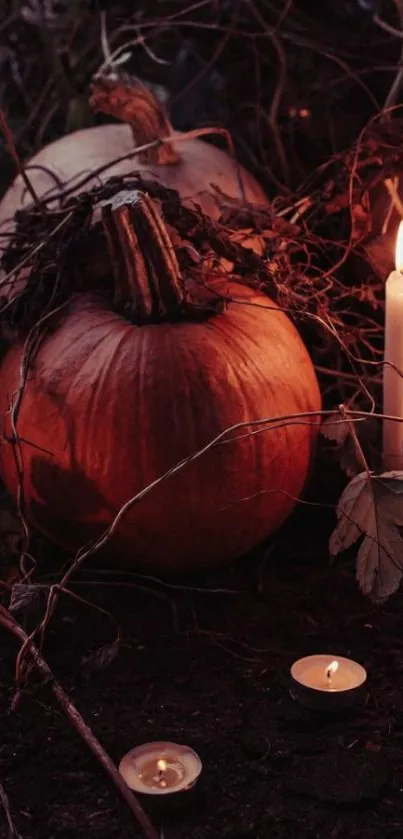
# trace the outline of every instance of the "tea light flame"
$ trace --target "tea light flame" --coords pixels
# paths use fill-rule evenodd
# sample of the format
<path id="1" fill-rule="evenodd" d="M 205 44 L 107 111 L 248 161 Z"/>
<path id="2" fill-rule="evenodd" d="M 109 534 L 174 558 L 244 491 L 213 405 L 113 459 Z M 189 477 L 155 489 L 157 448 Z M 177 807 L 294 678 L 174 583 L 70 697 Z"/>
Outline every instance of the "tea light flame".
<path id="1" fill-rule="evenodd" d="M 396 270 L 403 273 L 403 222 L 401 221 L 399 225 L 396 242 L 395 254 L 395 258 Z"/>
<path id="2" fill-rule="evenodd" d="M 363 687 L 366 681 L 367 675 L 366 670 L 358 663 L 342 656 L 332 659 L 331 653 L 306 656 L 294 662 L 290 669 L 291 681 L 291 696 L 306 707 L 321 710 L 340 710 L 354 704 L 362 695 Z"/>
<path id="3" fill-rule="evenodd" d="M 326 669 L 326 678 L 329 682 L 331 681 L 331 677 L 335 674 L 339 667 L 339 662 L 335 660 L 330 663 Z"/>
<path id="4" fill-rule="evenodd" d="M 165 741 L 156 741 L 143 744 L 132 749 L 120 760 L 119 771 L 130 788 L 142 794 L 159 795 L 164 795 L 190 789 L 194 786 L 202 770 L 202 764 L 198 755 L 188 746 Z"/>
<path id="5" fill-rule="evenodd" d="M 167 768 L 167 763 L 164 759 L 157 760 L 157 767 L 158 773 L 155 779 L 157 784 L 162 788 L 167 788 L 167 782 L 164 776 L 164 774 Z"/>

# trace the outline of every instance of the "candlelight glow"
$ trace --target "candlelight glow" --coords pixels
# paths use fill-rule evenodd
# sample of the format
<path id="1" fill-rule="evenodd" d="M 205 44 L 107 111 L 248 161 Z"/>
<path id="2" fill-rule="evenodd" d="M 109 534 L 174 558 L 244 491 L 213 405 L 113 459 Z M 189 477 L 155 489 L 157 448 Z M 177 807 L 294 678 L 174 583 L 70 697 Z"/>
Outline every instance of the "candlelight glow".
<path id="1" fill-rule="evenodd" d="M 335 660 L 330 663 L 326 669 L 326 678 L 330 680 L 332 675 L 338 670 L 339 666 L 339 662 Z"/>
<path id="2" fill-rule="evenodd" d="M 396 266 L 396 270 L 403 273 L 403 221 L 401 221 L 398 230 L 396 242 L 395 259 Z"/>
<path id="3" fill-rule="evenodd" d="M 185 745 L 164 741 L 156 741 L 143 744 L 132 749 L 120 760 L 119 771 L 129 788 L 141 793 L 153 796 L 164 795 L 187 790 L 193 787 L 197 780 L 202 769 L 202 765 L 197 753 Z"/>
<path id="4" fill-rule="evenodd" d="M 160 773 L 164 773 L 167 768 L 167 764 L 165 760 L 161 759 L 157 761 L 157 768 Z"/>

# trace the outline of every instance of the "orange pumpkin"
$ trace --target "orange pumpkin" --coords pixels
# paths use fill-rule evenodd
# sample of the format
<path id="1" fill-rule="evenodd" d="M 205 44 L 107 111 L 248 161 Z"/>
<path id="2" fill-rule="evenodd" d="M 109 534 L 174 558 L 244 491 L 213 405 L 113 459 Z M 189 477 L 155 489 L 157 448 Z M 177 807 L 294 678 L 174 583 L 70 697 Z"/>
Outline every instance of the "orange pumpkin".
<path id="1" fill-rule="evenodd" d="M 208 277 L 210 303 L 217 291 L 232 299 L 221 311 L 194 313 L 194 305 L 206 307 L 206 292 L 180 275 L 178 262 L 155 203 L 143 193 L 123 193 L 102 209 L 104 227 L 114 269 L 114 304 L 95 292 L 75 296 L 61 316 L 56 329 L 42 339 L 23 391 L 17 426 L 23 460 L 23 489 L 28 518 L 60 545 L 74 549 L 107 529 L 123 504 L 186 458 L 192 459 L 149 491 L 125 513 L 109 546 L 117 563 L 123 560 L 138 568 L 163 572 L 219 565 L 244 554 L 275 530 L 290 513 L 306 482 L 317 425 L 317 416 L 252 426 L 256 421 L 320 410 L 321 398 L 311 360 L 294 325 L 267 296 L 224 278 Z M 6 440 L 0 448 L 0 471 L 8 490 L 16 498 L 18 489 L 9 407 L 18 389 L 24 348 L 22 340 L 9 348 L 0 366 L 0 408 Z M 242 424 L 194 459 L 194 455 L 228 428 Z"/>

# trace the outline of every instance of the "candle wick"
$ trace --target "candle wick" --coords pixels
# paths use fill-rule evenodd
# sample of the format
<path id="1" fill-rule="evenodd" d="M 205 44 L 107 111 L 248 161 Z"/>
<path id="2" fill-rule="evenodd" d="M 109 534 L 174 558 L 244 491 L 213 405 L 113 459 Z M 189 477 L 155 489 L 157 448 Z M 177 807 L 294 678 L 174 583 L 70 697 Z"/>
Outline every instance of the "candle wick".
<path id="1" fill-rule="evenodd" d="M 165 760 L 161 759 L 157 763 L 157 773 L 154 779 L 159 787 L 166 788 L 168 784 L 165 776 L 165 772 L 167 768 L 167 764 Z"/>
<path id="2" fill-rule="evenodd" d="M 339 665 L 337 661 L 334 661 L 330 663 L 326 669 L 326 679 L 329 686 L 331 683 L 331 679 L 333 675 L 338 669 Z"/>

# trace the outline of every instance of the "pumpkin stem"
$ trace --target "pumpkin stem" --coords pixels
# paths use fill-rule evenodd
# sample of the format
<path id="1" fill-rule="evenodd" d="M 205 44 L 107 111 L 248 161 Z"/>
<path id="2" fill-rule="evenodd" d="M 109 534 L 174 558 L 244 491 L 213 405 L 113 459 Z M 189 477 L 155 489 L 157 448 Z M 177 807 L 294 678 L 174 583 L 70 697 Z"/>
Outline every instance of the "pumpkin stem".
<path id="1" fill-rule="evenodd" d="M 179 163 L 181 159 L 171 143 L 163 142 L 164 138 L 172 136 L 173 131 L 164 107 L 157 99 L 149 89 L 136 80 L 126 77 L 113 80 L 102 76 L 93 81 L 91 88 L 90 104 L 93 109 L 115 117 L 129 125 L 132 131 L 135 146 L 141 146 L 154 143 L 154 146 L 139 153 L 140 162 L 144 164 L 170 165 Z"/>
<path id="2" fill-rule="evenodd" d="M 139 324 L 158 321 L 177 315 L 184 302 L 184 290 L 178 262 L 171 240 L 154 201 L 147 194 L 134 190 L 123 190 L 107 201 L 101 203 L 101 215 L 114 275 L 114 307 Z"/>

